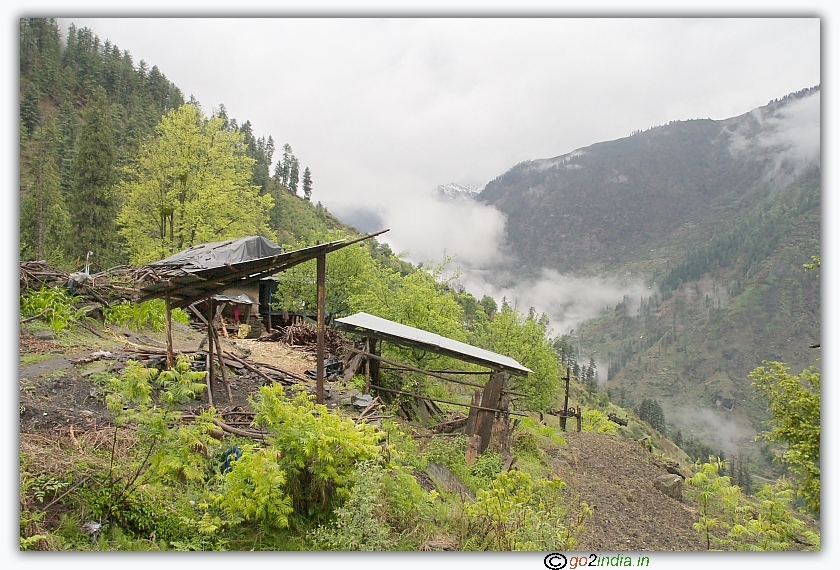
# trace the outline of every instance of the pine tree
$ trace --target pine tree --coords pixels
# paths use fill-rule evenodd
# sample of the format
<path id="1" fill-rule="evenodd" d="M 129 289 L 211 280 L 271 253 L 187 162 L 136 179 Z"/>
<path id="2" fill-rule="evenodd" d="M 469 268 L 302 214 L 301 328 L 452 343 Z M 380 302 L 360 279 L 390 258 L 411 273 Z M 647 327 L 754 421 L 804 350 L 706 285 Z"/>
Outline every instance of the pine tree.
<path id="1" fill-rule="evenodd" d="M 289 143 L 285 143 L 283 147 L 283 154 L 280 167 L 279 178 L 279 182 L 288 187 L 289 183 L 289 179 L 294 158 L 293 150 Z"/>
<path id="2" fill-rule="evenodd" d="M 299 177 L 299 163 L 297 158 L 293 157 L 290 168 L 289 178 L 289 182 L 288 186 L 291 191 L 295 194 L 297 193 Z"/>
<path id="3" fill-rule="evenodd" d="M 583 378 L 586 389 L 590 395 L 598 390 L 597 372 L 594 357 L 590 357 L 589 365 L 583 368 Z"/>
<path id="4" fill-rule="evenodd" d="M 83 115 L 84 124 L 79 135 L 78 154 L 73 164 L 73 183 L 68 206 L 70 211 L 72 228 L 70 253 L 72 257 L 85 258 L 88 251 L 92 251 L 100 263 L 116 265 L 123 260 L 114 258 L 119 247 L 114 221 L 117 208 L 110 188 L 116 180 L 115 163 L 115 142 L 109 112 L 107 96 L 102 88 L 97 88 L 94 103 Z"/>
<path id="5" fill-rule="evenodd" d="M 310 200 L 312 191 L 312 178 L 310 168 L 306 167 L 303 174 L 302 183 L 302 188 L 305 200 Z"/>

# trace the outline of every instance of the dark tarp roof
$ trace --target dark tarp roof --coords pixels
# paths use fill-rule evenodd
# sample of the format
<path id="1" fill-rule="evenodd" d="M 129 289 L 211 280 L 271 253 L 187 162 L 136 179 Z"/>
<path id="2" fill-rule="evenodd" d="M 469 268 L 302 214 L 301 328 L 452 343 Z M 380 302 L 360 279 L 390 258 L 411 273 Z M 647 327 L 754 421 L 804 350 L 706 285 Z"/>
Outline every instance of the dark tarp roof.
<path id="1" fill-rule="evenodd" d="M 250 236 L 242 238 L 196 245 L 162 260 L 148 264 L 149 267 L 178 267 L 188 272 L 221 267 L 277 255 L 283 252 L 282 247 L 261 236 Z"/>
<path id="2" fill-rule="evenodd" d="M 335 320 L 337 327 L 358 334 L 378 338 L 394 344 L 423 349 L 439 354 L 495 369 L 503 369 L 515 375 L 526 375 L 532 371 L 512 358 L 432 333 L 362 312 L 353 315 Z"/>
<path id="3" fill-rule="evenodd" d="M 195 246 L 163 260 L 149 264 L 141 268 L 143 274 L 139 281 L 140 301 L 169 297 L 171 306 L 181 308 L 221 292 L 229 287 L 245 285 L 287 269 L 293 266 L 350 245 L 376 236 L 389 230 L 382 231 L 351 240 L 339 240 L 284 253 L 281 247 L 262 237 L 254 236 Z"/>

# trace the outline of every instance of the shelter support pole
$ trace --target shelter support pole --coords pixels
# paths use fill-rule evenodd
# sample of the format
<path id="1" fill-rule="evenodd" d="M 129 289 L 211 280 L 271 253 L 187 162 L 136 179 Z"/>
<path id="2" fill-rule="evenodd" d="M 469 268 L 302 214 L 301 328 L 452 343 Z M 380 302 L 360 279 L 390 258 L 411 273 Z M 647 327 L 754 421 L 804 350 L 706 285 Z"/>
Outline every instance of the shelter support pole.
<path id="1" fill-rule="evenodd" d="M 371 359 L 369 358 L 370 352 L 370 338 L 366 336 L 364 340 L 365 346 L 365 389 L 364 394 L 370 394 L 371 376 L 371 364 L 370 366 Z"/>
<path id="2" fill-rule="evenodd" d="M 218 333 L 213 326 L 212 329 L 212 334 L 215 341 L 216 353 L 220 365 L 220 369 L 228 398 L 229 403 L 233 403 L 232 393 L 229 380 L 227 374 L 227 370 L 223 355 L 223 351 Z"/>
<path id="3" fill-rule="evenodd" d="M 206 322 L 207 326 L 208 344 L 208 374 L 209 398 L 211 402 L 213 401 L 212 394 L 212 390 L 214 382 L 214 360 L 213 356 L 214 348 L 214 337 L 212 329 L 213 325 L 213 302 L 212 297 L 207 300 L 209 310 L 208 313 L 208 318 Z"/>
<path id="4" fill-rule="evenodd" d="M 206 369 L 207 373 L 205 377 L 206 379 L 208 402 L 210 406 L 214 405 L 211 380 L 212 372 L 212 360 L 211 356 L 212 352 L 212 348 L 209 321 L 203 316 L 194 303 L 189 305 L 189 309 L 207 326 L 208 338 L 208 352 L 206 358 Z"/>
<path id="5" fill-rule="evenodd" d="M 317 335 L 316 358 L 317 362 L 316 375 L 316 403 L 320 404 L 324 404 L 324 359 L 325 313 L 325 285 L 326 263 L 326 253 L 320 253 L 317 258 Z"/>
<path id="6" fill-rule="evenodd" d="M 489 408 L 498 409 L 500 402 L 500 398 L 505 381 L 506 373 L 499 370 L 494 370 L 491 375 L 484 389 L 481 404 L 482 408 Z M 493 425 L 495 418 L 495 412 L 491 412 L 486 410 L 480 410 L 476 422 L 476 434 L 482 438 L 479 447 L 479 453 L 483 453 L 489 445 L 491 437 Z"/>
<path id="7" fill-rule="evenodd" d="M 373 338 L 370 342 L 369 351 L 371 358 L 369 366 L 369 372 L 371 379 L 371 385 L 381 385 L 380 378 L 380 361 L 383 360 L 380 355 L 381 343 L 378 339 Z"/>
<path id="8" fill-rule="evenodd" d="M 170 297 L 167 294 L 165 301 L 165 325 L 166 329 L 167 357 L 167 368 L 172 371 L 174 364 L 174 352 L 172 336 L 172 317 Z"/>

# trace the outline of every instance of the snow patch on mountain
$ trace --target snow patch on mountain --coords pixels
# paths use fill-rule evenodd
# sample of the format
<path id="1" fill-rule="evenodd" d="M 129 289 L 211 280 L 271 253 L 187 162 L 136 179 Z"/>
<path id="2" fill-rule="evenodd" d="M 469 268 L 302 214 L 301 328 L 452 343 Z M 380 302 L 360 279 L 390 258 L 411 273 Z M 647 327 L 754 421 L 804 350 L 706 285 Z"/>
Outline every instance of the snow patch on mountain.
<path id="1" fill-rule="evenodd" d="M 473 199 L 482 191 L 482 187 L 478 186 L 467 186 L 456 183 L 449 183 L 438 186 L 432 193 L 433 196 L 439 199 L 451 200 L 462 199 Z"/>

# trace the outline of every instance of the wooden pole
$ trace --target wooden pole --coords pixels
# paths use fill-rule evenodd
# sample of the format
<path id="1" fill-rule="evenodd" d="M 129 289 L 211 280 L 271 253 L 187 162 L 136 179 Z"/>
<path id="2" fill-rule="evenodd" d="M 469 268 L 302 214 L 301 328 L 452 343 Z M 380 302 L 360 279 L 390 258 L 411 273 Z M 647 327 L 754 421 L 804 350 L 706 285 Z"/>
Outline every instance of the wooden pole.
<path id="1" fill-rule="evenodd" d="M 316 368 L 316 403 L 320 404 L 324 404 L 324 346 L 325 324 L 325 284 L 326 262 L 326 252 L 317 256 L 317 334 L 316 359 L 317 363 Z"/>
<path id="2" fill-rule="evenodd" d="M 570 376 L 569 369 L 567 366 L 567 372 L 565 378 L 565 388 L 564 407 L 559 419 L 560 427 L 562 431 L 566 432 L 566 414 L 568 410 L 569 387 L 570 383 Z"/>
<path id="3" fill-rule="evenodd" d="M 220 366 L 223 381 L 229 401 L 229 403 L 233 403 L 232 393 L 223 356 L 223 348 L 222 350 L 220 339 L 217 332 L 213 326 L 212 333 L 215 340 L 216 352 Z"/>
<path id="4" fill-rule="evenodd" d="M 172 318 L 170 298 L 167 294 L 165 301 L 165 309 L 166 313 L 165 317 L 166 338 L 167 346 L 167 369 L 172 370 L 174 366 L 174 352 L 172 336 Z"/>

